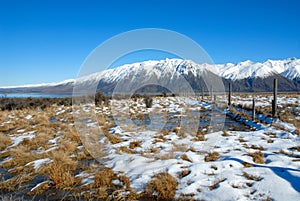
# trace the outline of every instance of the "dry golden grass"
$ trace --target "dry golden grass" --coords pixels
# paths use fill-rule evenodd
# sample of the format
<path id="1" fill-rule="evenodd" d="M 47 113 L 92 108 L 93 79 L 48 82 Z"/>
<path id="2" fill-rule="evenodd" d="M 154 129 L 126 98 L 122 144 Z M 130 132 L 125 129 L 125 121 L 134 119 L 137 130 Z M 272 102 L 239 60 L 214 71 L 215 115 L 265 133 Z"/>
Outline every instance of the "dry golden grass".
<path id="1" fill-rule="evenodd" d="M 130 154 L 134 154 L 136 152 L 130 149 L 125 146 L 122 146 L 118 148 L 122 151 L 122 152 Z"/>
<path id="2" fill-rule="evenodd" d="M 266 149 L 260 145 L 261 146 L 255 145 L 252 144 L 251 146 L 245 145 L 244 146 L 245 148 L 249 148 L 257 150 L 261 150 L 262 151 Z"/>
<path id="3" fill-rule="evenodd" d="M 32 181 L 34 178 L 29 174 L 20 174 L 18 175 L 13 177 L 7 180 L 0 183 L 0 190 L 8 191 L 10 192 L 18 190 L 22 188 L 24 186 L 21 186 L 27 182 Z"/>
<path id="4" fill-rule="evenodd" d="M 253 165 L 249 163 L 245 162 L 243 162 L 244 169 L 245 168 L 253 167 Z"/>
<path id="5" fill-rule="evenodd" d="M 231 136 L 230 135 L 227 130 L 223 130 L 222 136 L 225 137 Z"/>
<path id="6" fill-rule="evenodd" d="M 288 152 L 284 150 L 280 150 L 280 152 L 276 152 L 282 154 L 283 154 L 287 156 L 296 158 L 300 158 L 300 155 L 296 154 L 293 152 Z"/>
<path id="7" fill-rule="evenodd" d="M 31 150 L 31 148 L 25 145 L 20 145 L 10 150 L 10 154 L 12 158 L 12 160 L 9 160 L 5 162 L 1 165 L 4 168 L 6 168 L 18 166 L 22 166 L 32 161 L 39 159 L 40 159 L 44 156 L 38 154 L 35 152 Z"/>
<path id="8" fill-rule="evenodd" d="M 12 142 L 10 137 L 4 134 L 0 133 L 0 151 L 4 150 L 5 148 L 9 146 Z"/>
<path id="9" fill-rule="evenodd" d="M 182 154 L 184 155 L 181 155 L 181 159 L 185 160 L 191 163 L 193 162 L 186 154 Z"/>
<path id="10" fill-rule="evenodd" d="M 245 172 L 243 172 L 243 176 L 248 179 L 251 180 L 257 181 L 261 181 L 262 179 L 262 177 L 251 175 Z"/>
<path id="11" fill-rule="evenodd" d="M 300 152 L 300 146 L 294 146 L 296 147 L 292 147 L 289 149 L 296 150 L 299 152 Z"/>
<path id="12" fill-rule="evenodd" d="M 217 152 L 209 152 L 211 153 L 207 153 L 209 154 L 205 156 L 204 161 L 206 162 L 215 161 L 219 159 L 220 154 Z"/>
<path id="13" fill-rule="evenodd" d="M 141 142 L 139 141 L 132 141 L 134 142 L 130 142 L 129 148 L 132 149 L 136 148 L 137 147 L 141 147 Z"/>
<path id="14" fill-rule="evenodd" d="M 49 182 L 45 182 L 41 184 L 37 187 L 27 193 L 28 195 L 32 196 L 36 195 L 40 195 L 44 193 L 51 188 L 51 184 L 50 186 Z"/>
<path id="15" fill-rule="evenodd" d="M 247 142 L 244 138 L 240 137 L 239 140 L 241 142 Z"/>
<path id="16" fill-rule="evenodd" d="M 185 169 L 187 170 L 183 170 L 178 176 L 179 179 L 180 177 L 180 179 L 190 174 L 191 172 L 192 171 Z"/>
<path id="17" fill-rule="evenodd" d="M 151 147 L 150 150 L 151 153 L 159 153 L 160 149 L 155 147 Z"/>
<path id="18" fill-rule="evenodd" d="M 148 184 L 146 190 L 146 194 L 150 197 L 155 198 L 159 200 L 171 200 L 174 198 L 176 189 L 178 184 L 178 183 L 175 178 L 166 172 L 162 172 L 153 176 L 151 181 Z"/>
<path id="19" fill-rule="evenodd" d="M 193 140 L 196 141 L 206 141 L 207 139 L 206 140 L 205 136 L 207 133 L 207 131 L 205 130 L 203 131 L 197 131 L 196 135 Z"/>
<path id="20" fill-rule="evenodd" d="M 109 168 L 100 168 L 95 174 L 94 180 L 94 184 L 93 186 L 97 188 L 104 186 L 109 187 L 113 186 L 112 181 L 117 178 L 117 177 L 113 170 Z"/>
<path id="21" fill-rule="evenodd" d="M 75 169 L 76 171 L 77 165 L 77 161 L 76 161 L 71 158 L 62 150 L 57 150 L 52 152 L 48 155 L 54 160 L 49 164 L 45 164 L 39 169 L 37 173 L 42 174 L 46 176 L 52 181 L 55 188 L 59 189 L 68 190 L 73 188 L 73 187 L 81 182 L 81 179 L 77 177 L 75 179 L 74 174 Z"/>
<path id="22" fill-rule="evenodd" d="M 226 180 L 224 179 L 220 179 L 216 181 L 211 185 L 209 186 L 209 190 L 213 190 L 219 187 L 219 184 L 224 181 Z"/>
<path id="23" fill-rule="evenodd" d="M 262 152 L 258 151 L 259 152 L 249 153 L 247 154 L 253 158 L 253 162 L 261 164 L 264 164 L 265 163 L 264 158 L 264 156 Z"/>
<path id="24" fill-rule="evenodd" d="M 108 132 L 105 132 L 105 136 L 106 136 L 110 143 L 115 144 L 119 144 L 117 143 L 123 142 L 123 139 L 119 138 L 121 137 L 116 134 L 112 134 Z"/>

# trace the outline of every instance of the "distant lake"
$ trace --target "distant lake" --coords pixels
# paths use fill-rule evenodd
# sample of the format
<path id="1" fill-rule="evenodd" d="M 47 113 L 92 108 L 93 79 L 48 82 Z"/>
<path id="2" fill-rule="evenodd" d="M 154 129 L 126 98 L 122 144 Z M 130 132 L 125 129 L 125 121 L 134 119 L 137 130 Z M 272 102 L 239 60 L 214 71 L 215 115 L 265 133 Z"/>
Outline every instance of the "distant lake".
<path id="1" fill-rule="evenodd" d="M 0 92 L 0 97 L 15 98 L 26 98 L 30 97 L 35 98 L 57 98 L 72 97 L 72 94 L 48 94 L 32 93 L 13 93 L 1 94 Z"/>

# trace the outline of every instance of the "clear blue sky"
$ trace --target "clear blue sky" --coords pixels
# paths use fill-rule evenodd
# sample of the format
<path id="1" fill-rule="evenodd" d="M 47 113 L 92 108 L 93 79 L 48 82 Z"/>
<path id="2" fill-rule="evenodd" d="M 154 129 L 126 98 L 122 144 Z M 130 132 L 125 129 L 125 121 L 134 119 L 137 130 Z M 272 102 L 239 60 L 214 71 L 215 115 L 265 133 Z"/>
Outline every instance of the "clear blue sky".
<path id="1" fill-rule="evenodd" d="M 19 1 L 11 0 L 0 0 L 0 86 L 17 85 L 35 83 L 54 82 L 76 77 L 80 67 L 86 56 L 98 45 L 116 34 L 138 28 L 163 28 L 179 32 L 193 39 L 204 48 L 216 63 L 232 62 L 236 63 L 244 60 L 263 61 L 269 59 L 283 59 L 291 57 L 300 58 L 300 1 L 296 0 L 226 0 L 222 1 L 206 0 L 126 0 L 121 1 L 111 0 L 85 1 L 67 0 L 34 0 Z M 159 59 L 159 54 L 154 57 Z"/>

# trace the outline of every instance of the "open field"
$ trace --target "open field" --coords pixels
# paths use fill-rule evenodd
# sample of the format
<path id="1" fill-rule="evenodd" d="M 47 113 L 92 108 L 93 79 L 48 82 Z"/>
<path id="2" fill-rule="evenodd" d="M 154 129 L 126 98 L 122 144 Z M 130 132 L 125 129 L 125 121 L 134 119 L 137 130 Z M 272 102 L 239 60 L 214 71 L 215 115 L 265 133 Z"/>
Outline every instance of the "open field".
<path id="1" fill-rule="evenodd" d="M 147 101 L 141 98 L 108 101 L 101 105 L 87 105 L 72 107 L 69 102 L 50 102 L 46 105 L 15 108 L 4 108 L 0 113 L 0 199 L 6 200 L 156 200 L 300 200 L 300 136 L 299 127 L 300 117 L 299 94 L 278 95 L 279 118 L 272 119 L 269 111 L 271 94 L 256 95 L 257 117 L 255 121 L 251 121 L 251 111 L 252 97 L 245 94 L 233 96 L 233 106 L 228 108 L 223 105 L 214 105 L 196 98 L 168 97 L 156 97 Z M 76 129 L 76 111 L 85 123 L 90 133 L 78 133 Z M 89 117 L 88 114 L 95 114 L 95 118 Z M 226 100 L 226 97 L 217 97 L 221 100 Z"/>

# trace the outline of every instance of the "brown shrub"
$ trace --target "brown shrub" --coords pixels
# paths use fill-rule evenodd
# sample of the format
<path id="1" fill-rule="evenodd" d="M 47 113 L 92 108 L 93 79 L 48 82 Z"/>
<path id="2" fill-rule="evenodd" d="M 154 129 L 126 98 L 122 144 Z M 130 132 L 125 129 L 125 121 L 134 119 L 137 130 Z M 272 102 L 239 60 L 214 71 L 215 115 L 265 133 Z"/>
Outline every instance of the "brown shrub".
<path id="1" fill-rule="evenodd" d="M 178 183 L 175 178 L 166 172 L 162 172 L 153 176 L 151 181 L 148 183 L 147 187 L 146 192 L 149 197 L 155 197 L 159 200 L 171 200 L 174 198 L 176 189 L 178 184 Z"/>

